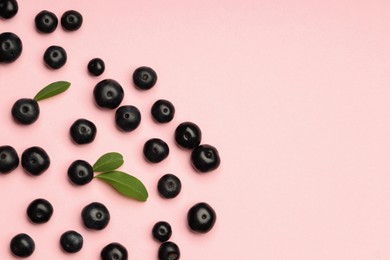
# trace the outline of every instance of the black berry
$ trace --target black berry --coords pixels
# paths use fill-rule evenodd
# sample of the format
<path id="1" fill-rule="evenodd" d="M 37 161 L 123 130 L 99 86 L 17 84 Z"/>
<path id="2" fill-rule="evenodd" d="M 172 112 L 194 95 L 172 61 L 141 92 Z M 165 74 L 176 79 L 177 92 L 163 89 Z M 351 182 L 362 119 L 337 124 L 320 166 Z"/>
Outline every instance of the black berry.
<path id="1" fill-rule="evenodd" d="M 152 68 L 144 66 L 136 69 L 133 74 L 133 80 L 136 87 L 142 90 L 147 90 L 151 88 L 156 84 L 157 80 L 157 74 Z"/>
<path id="2" fill-rule="evenodd" d="M 78 144 L 87 144 L 93 142 L 95 138 L 97 133 L 97 129 L 94 123 L 86 119 L 78 119 L 71 125 L 70 130 L 70 135 L 73 141 Z"/>
<path id="3" fill-rule="evenodd" d="M 180 250 L 178 246 L 173 242 L 168 241 L 161 244 L 158 250 L 158 259 L 161 260 L 179 260 L 180 258 Z"/>
<path id="4" fill-rule="evenodd" d="M 121 130 L 125 132 L 130 132 L 136 129 L 139 125 L 141 121 L 141 114 L 138 108 L 134 106 L 126 105 L 127 106 L 122 106 L 117 109 L 115 114 L 115 118 L 116 126 Z"/>
<path id="5" fill-rule="evenodd" d="M 43 33 L 50 33 L 54 32 L 57 27 L 58 23 L 58 20 L 55 14 L 49 11 L 45 10 L 43 10 L 36 15 L 35 20 L 35 25 L 37 30 Z"/>
<path id="6" fill-rule="evenodd" d="M 217 216 L 213 208 L 208 204 L 204 202 L 201 202 L 196 204 L 190 208 L 187 214 L 187 221 L 189 226 L 191 230 L 200 233 L 206 233 L 210 231 L 213 227 L 216 221 Z"/>
<path id="7" fill-rule="evenodd" d="M 173 198 L 177 196 L 180 193 L 181 189 L 181 183 L 180 179 L 176 176 L 172 174 L 166 174 L 159 179 L 157 187 L 159 192 L 162 197 L 167 198 Z"/>
<path id="8" fill-rule="evenodd" d="M 68 31 L 74 31 L 78 30 L 81 26 L 83 22 L 83 18 L 81 14 L 78 12 L 74 10 L 69 10 L 64 13 L 61 18 L 61 24 L 64 29 Z"/>
<path id="9" fill-rule="evenodd" d="M 113 109 L 117 108 L 120 104 L 122 101 L 124 97 L 124 91 L 121 85 L 116 81 L 112 79 L 106 79 L 97 83 L 93 91 L 94 97 L 97 105 L 102 108 Z"/>
<path id="10" fill-rule="evenodd" d="M 90 74 L 94 76 L 98 76 L 102 74 L 104 72 L 105 68 L 105 64 L 103 60 L 99 58 L 95 58 L 91 60 L 90 60 L 87 67 Z"/>
<path id="11" fill-rule="evenodd" d="M 172 231 L 171 226 L 168 222 L 162 221 L 160 221 L 154 224 L 152 231 L 152 234 L 155 239 L 161 242 L 165 242 L 169 240 L 172 234 Z"/>
<path id="12" fill-rule="evenodd" d="M 70 180 L 73 184 L 80 185 L 84 185 L 92 181 L 93 177 L 93 169 L 91 165 L 87 162 L 83 160 L 76 160 L 69 166 L 68 171 L 68 176 Z"/>
<path id="13" fill-rule="evenodd" d="M 43 58 L 46 65 L 48 67 L 52 69 L 58 69 L 64 66 L 67 60 L 67 54 L 65 50 L 62 47 L 53 45 L 48 48 L 47 49 L 44 54 Z"/>
<path id="14" fill-rule="evenodd" d="M 18 59 L 21 54 L 23 49 L 23 45 L 21 40 L 16 34 L 9 32 L 5 32 L 0 34 L 0 63 L 11 63 Z"/>
<path id="15" fill-rule="evenodd" d="M 48 155 L 45 150 L 40 147 L 35 146 L 27 149 L 22 153 L 21 162 L 21 164 L 25 171 L 31 175 L 36 176 L 40 175 L 48 169 L 50 165 L 50 159 Z"/>
<path id="16" fill-rule="evenodd" d="M 11 252 L 16 256 L 24 258 L 32 255 L 35 249 L 35 244 L 33 239 L 28 235 L 24 233 L 20 233 L 12 238 L 10 245 Z"/>
<path id="17" fill-rule="evenodd" d="M 83 245 L 83 239 L 82 235 L 75 231 L 71 230 L 70 230 L 63 233 L 60 238 L 60 244 L 62 248 L 65 252 L 71 253 L 75 253 L 80 251 L 82 249 Z"/>
<path id="18" fill-rule="evenodd" d="M 0 17 L 4 18 L 5 19 L 9 19 L 13 17 L 17 14 L 18 10 L 18 4 L 16 0 L 0 0 Z"/>
<path id="19" fill-rule="evenodd" d="M 183 148 L 189 149 L 193 149 L 197 147 L 200 143 L 201 142 L 202 134 L 200 128 L 195 124 L 191 122 L 183 122 L 176 128 L 175 133 L 175 140 L 178 145 Z"/>
<path id="20" fill-rule="evenodd" d="M 169 148 L 167 144 L 162 140 L 157 138 L 153 138 L 151 139 L 150 139 L 144 144 L 143 151 L 145 157 L 149 162 L 156 163 L 160 162 L 169 156 Z"/>
<path id="21" fill-rule="evenodd" d="M 192 152 L 191 157 L 191 161 L 192 165 L 198 172 L 205 173 L 214 170 L 218 168 L 220 164 L 220 157 L 217 149 L 210 145 L 204 144 L 195 148 Z"/>
<path id="22" fill-rule="evenodd" d="M 110 214 L 107 208 L 102 203 L 96 202 L 94 202 L 84 207 L 81 214 L 83 223 L 86 228 L 97 230 L 101 230 L 105 228 L 109 223 L 110 219 Z"/>
<path id="23" fill-rule="evenodd" d="M 31 222 L 38 224 L 40 224 L 48 222 L 52 216 L 53 212 L 53 207 L 50 202 L 44 199 L 40 198 L 35 200 L 30 203 L 27 209 L 27 215 Z"/>
<path id="24" fill-rule="evenodd" d="M 119 243 L 114 242 L 107 245 L 101 250 L 101 259 L 104 260 L 127 260 L 128 258 L 128 254 L 127 250 L 124 246 Z"/>
<path id="25" fill-rule="evenodd" d="M 29 125 L 33 123 L 38 119 L 40 112 L 40 110 L 38 102 L 33 99 L 26 98 L 22 98 L 22 99 L 17 100 L 14 104 L 12 108 L 11 113 L 15 121 L 21 124 L 25 125 Z"/>
<path id="26" fill-rule="evenodd" d="M 6 145 L 4 146 L 0 146 L 0 173 L 5 174 L 9 173 L 15 169 L 16 169 L 19 164 L 19 159 L 18 155 L 16 151 L 13 147 Z"/>
<path id="27" fill-rule="evenodd" d="M 167 100 L 161 99 L 152 104 L 151 113 L 153 117 L 157 122 L 162 123 L 166 123 L 170 122 L 173 118 L 175 113 L 175 108 L 171 102 Z"/>

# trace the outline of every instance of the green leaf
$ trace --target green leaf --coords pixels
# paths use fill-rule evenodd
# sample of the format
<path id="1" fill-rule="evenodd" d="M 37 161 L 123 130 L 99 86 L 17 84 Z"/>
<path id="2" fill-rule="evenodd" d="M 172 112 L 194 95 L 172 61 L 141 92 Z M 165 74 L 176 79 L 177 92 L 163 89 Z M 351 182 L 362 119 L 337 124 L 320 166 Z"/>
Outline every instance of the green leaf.
<path id="1" fill-rule="evenodd" d="M 70 87 L 71 83 L 64 81 L 56 81 L 58 82 L 54 82 L 48 85 L 40 91 L 38 92 L 34 98 L 35 101 L 38 101 L 46 99 L 52 97 L 61 93 L 65 91 Z"/>
<path id="2" fill-rule="evenodd" d="M 126 173 L 119 171 L 111 171 L 96 175 L 95 177 L 109 184 L 116 190 L 123 195 L 127 197 L 135 199 L 139 201 L 146 201 L 148 197 L 148 193 L 143 183 L 138 179 Z"/>
<path id="3" fill-rule="evenodd" d="M 93 171 L 96 172 L 104 172 L 116 170 L 118 168 L 124 163 L 123 156 L 120 154 L 115 152 L 111 152 L 103 155 L 97 160 L 93 166 Z"/>

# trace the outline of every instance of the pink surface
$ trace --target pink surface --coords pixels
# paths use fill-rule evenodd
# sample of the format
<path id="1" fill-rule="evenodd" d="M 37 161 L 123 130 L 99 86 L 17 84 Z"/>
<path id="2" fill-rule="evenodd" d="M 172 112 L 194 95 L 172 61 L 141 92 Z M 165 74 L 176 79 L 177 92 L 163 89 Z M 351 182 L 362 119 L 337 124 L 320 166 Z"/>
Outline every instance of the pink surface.
<path id="1" fill-rule="evenodd" d="M 129 249 L 130 259 L 155 259 L 159 244 L 151 239 L 151 228 L 156 221 L 163 220 L 170 222 L 173 228 L 172 240 L 180 246 L 183 259 L 355 260 L 390 259 L 390 167 L 389 160 L 390 34 L 389 1 L 249 1 L 159 1 L 73 1 L 19 0 L 20 12 L 10 21 L 0 20 L 0 32 L 9 31 L 17 33 L 24 42 L 24 52 L 16 63 L 0 66 L 0 143 L 14 146 L 20 155 L 29 146 L 39 145 L 49 153 L 53 163 L 46 173 L 36 178 L 28 177 L 20 167 L 11 174 L 0 177 L 1 196 L 0 233 L 0 259 L 13 259 L 8 249 L 9 241 L 16 233 L 26 232 L 36 240 L 36 251 L 29 259 L 99 259 L 100 249 L 109 242 L 119 241 Z M 84 187 L 74 187 L 67 181 L 66 170 L 72 160 L 83 159 L 92 163 L 102 154 L 111 151 L 121 152 L 126 160 L 121 169 L 141 179 L 149 190 L 149 199 L 145 204 L 121 197 L 109 187 L 97 180 Z M 124 104 L 133 104 L 141 110 L 144 120 L 135 132 L 126 134 L 119 132 L 113 122 L 114 111 L 99 110 L 93 103 L 92 90 L 98 80 L 112 78 L 120 82 L 125 90 Z M 219 149 L 222 159 L 221 168 L 209 174 L 199 175 L 189 166 L 189 153 L 177 148 L 173 140 L 173 131 L 180 122 L 188 120 L 195 122 L 203 129 L 203 143 L 210 143 Z M 33 126 L 23 127 L 15 124 L 10 115 L 11 105 L 20 97 L 32 97 L 44 85 L 56 80 L 69 80 L 73 86 L 61 96 L 41 102 L 41 116 Z M 84 24 L 78 32 L 66 33 L 59 26 L 53 34 L 41 35 L 35 31 L 33 21 L 36 14 L 45 8 L 60 17 L 65 10 L 76 9 L 84 15 Z M 187 229 L 185 218 L 188 208 L 198 201 L 206 201 L 217 210 L 218 219 L 214 229 L 206 235 L 195 235 Z M 82 228 L 80 214 L 82 207 L 94 200 L 106 204 L 112 215 L 112 221 L 104 231 L 94 232 Z M 84 117 L 97 124 L 98 132 L 95 142 L 85 146 L 76 146 L 69 139 L 68 130 L 72 121 Z M 171 154 L 167 160 L 157 165 L 146 164 L 141 152 L 143 143 L 151 137 L 163 138 L 171 146 Z M 28 203 L 39 196 L 52 202 L 55 212 L 50 222 L 39 226 L 28 223 L 25 212 Z M 137 91 L 131 84 L 131 75 L 134 69 L 143 65 L 152 66 L 160 76 L 156 87 L 146 92 Z M 183 184 L 182 194 L 170 201 L 159 198 L 155 184 L 162 175 L 169 172 L 179 176 Z M 152 121 L 149 111 L 153 102 L 160 98 L 170 99 L 176 107 L 176 117 L 168 125 L 158 125 Z M 54 44 L 62 46 L 68 51 L 68 63 L 59 71 L 50 71 L 43 66 L 42 57 L 44 50 Z M 85 237 L 84 249 L 75 255 L 66 255 L 60 250 L 58 238 L 67 229 L 75 229 Z M 91 78 L 86 71 L 86 63 L 96 56 L 106 61 L 106 72 L 98 78 Z"/>

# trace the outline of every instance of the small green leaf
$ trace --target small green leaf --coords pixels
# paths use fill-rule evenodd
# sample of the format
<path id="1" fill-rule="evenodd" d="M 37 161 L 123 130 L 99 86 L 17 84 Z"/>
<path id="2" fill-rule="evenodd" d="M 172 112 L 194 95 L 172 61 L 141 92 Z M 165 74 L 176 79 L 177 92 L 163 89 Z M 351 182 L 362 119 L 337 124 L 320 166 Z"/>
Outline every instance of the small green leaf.
<path id="1" fill-rule="evenodd" d="M 138 179 L 126 173 L 119 171 L 111 171 L 96 175 L 95 177 L 109 184 L 116 190 L 123 195 L 127 197 L 135 199 L 139 201 L 146 201 L 148 197 L 148 193 L 143 183 Z"/>
<path id="2" fill-rule="evenodd" d="M 38 92 L 34 98 L 35 101 L 38 101 L 46 99 L 52 97 L 61 93 L 65 91 L 69 88 L 71 84 L 69 82 L 63 81 L 56 81 L 58 82 L 54 82 L 48 85 L 40 91 Z"/>
<path id="3" fill-rule="evenodd" d="M 111 152 L 103 155 L 97 160 L 93 166 L 93 171 L 96 172 L 104 172 L 116 170 L 118 168 L 124 163 L 123 156 L 120 154 L 115 152 Z"/>

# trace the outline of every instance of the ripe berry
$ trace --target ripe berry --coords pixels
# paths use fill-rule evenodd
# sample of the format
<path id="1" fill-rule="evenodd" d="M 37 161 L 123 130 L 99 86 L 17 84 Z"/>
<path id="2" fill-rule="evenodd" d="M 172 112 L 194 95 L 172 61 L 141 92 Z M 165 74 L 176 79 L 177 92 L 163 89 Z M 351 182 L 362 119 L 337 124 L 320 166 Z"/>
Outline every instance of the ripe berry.
<path id="1" fill-rule="evenodd" d="M 60 238 L 60 244 L 64 251 L 68 252 L 69 253 L 74 253 L 78 252 L 82 249 L 83 245 L 83 239 L 82 235 L 75 231 L 71 230 L 69 230 L 62 234 Z"/>
<path id="2" fill-rule="evenodd" d="M 195 124 L 191 122 L 183 122 L 176 128 L 175 133 L 175 140 L 178 145 L 183 148 L 189 149 L 193 149 L 197 147 L 200 144 L 202 135 L 200 128 Z"/>
<path id="3" fill-rule="evenodd" d="M 107 208 L 101 203 L 97 202 L 93 202 L 84 207 L 81 214 L 83 223 L 86 228 L 97 230 L 101 230 L 105 228 L 109 223 L 110 219 L 110 214 Z"/>
<path id="4" fill-rule="evenodd" d="M 151 139 L 150 139 L 144 144 L 143 151 L 145 157 L 149 162 L 156 163 L 160 162 L 169 156 L 169 148 L 167 144 L 162 140 L 157 138 L 153 138 Z"/>
<path id="5" fill-rule="evenodd" d="M 205 173 L 214 170 L 218 168 L 220 164 L 220 159 L 219 154 L 216 148 L 210 145 L 205 144 L 199 146 L 192 151 L 191 158 L 192 165 L 198 172 Z"/>
<path id="6" fill-rule="evenodd" d="M 158 259 L 161 260 L 179 260 L 180 258 L 180 250 L 178 246 L 173 242 L 165 242 L 161 244 L 158 250 Z"/>
<path id="7" fill-rule="evenodd" d="M 21 162 L 21 164 L 25 171 L 31 175 L 36 176 L 40 175 L 48 169 L 50 165 L 50 159 L 48 155 L 45 150 L 40 147 L 35 146 L 27 149 L 22 153 Z"/>
<path id="8" fill-rule="evenodd" d="M 133 74 L 133 80 L 136 87 L 142 90 L 147 90 L 153 87 L 155 84 L 157 80 L 157 74 L 152 68 L 144 66 L 136 69 Z"/>
<path id="9" fill-rule="evenodd" d="M 122 101 L 124 97 L 124 91 L 121 85 L 116 81 L 112 79 L 106 79 L 97 83 L 95 87 L 93 92 L 96 103 L 99 107 L 103 108 L 114 109 L 118 107 Z"/>
<path id="10" fill-rule="evenodd" d="M 107 245 L 101 250 L 101 259 L 104 260 L 127 260 L 128 258 L 128 254 L 127 250 L 124 246 L 119 243 L 114 242 Z"/>
<path id="11" fill-rule="evenodd" d="M 22 99 L 17 100 L 14 104 L 12 108 L 11 113 L 15 121 L 16 121 L 21 124 L 25 125 L 29 125 L 33 123 L 38 119 L 40 112 L 40 110 L 38 102 L 33 99 L 26 98 L 22 98 Z"/>
<path id="12" fill-rule="evenodd" d="M 159 179 L 157 187 L 159 192 L 162 197 L 167 198 L 173 198 L 177 196 L 180 193 L 181 189 L 181 183 L 180 179 L 176 176 L 172 174 L 166 174 Z"/>
<path id="13" fill-rule="evenodd" d="M 0 0 L 0 17 L 4 18 L 5 19 L 9 19 L 13 17 L 17 14 L 18 10 L 18 4 L 16 0 Z"/>
<path id="14" fill-rule="evenodd" d="M 31 222 L 38 224 L 40 224 L 48 222 L 52 216 L 53 212 L 53 208 L 49 201 L 40 198 L 35 200 L 30 203 L 27 209 L 27 215 Z"/>
<path id="15" fill-rule="evenodd" d="M 69 166 L 68 171 L 68 176 L 71 182 L 76 185 L 84 185 L 92 181 L 93 177 L 93 169 L 91 165 L 87 162 L 83 160 L 76 160 Z"/>
<path id="16" fill-rule="evenodd" d="M 37 30 L 43 33 L 50 33 L 54 32 L 57 27 L 58 23 L 58 20 L 55 14 L 49 11 L 45 10 L 43 10 L 36 15 L 35 20 L 35 25 Z"/>
<path id="17" fill-rule="evenodd" d="M 48 67 L 55 70 L 60 68 L 64 66 L 67 60 L 67 54 L 65 50 L 62 47 L 53 45 L 48 48 L 47 49 L 44 54 L 43 58 L 46 65 Z"/>
<path id="18" fill-rule="evenodd" d="M 10 245 L 11 252 L 16 256 L 24 258 L 32 255 L 35 249 L 35 244 L 33 239 L 28 235 L 24 233 L 20 233 L 12 238 Z"/>
<path id="19" fill-rule="evenodd" d="M 87 67 L 90 74 L 94 76 L 98 76 L 102 74 L 104 72 L 105 68 L 105 64 L 103 60 L 99 58 L 95 58 L 91 60 L 90 60 Z"/>
<path id="20" fill-rule="evenodd" d="M 172 234 L 172 230 L 170 225 L 168 222 L 162 221 L 160 221 L 154 224 L 152 231 L 152 234 L 155 239 L 161 242 L 165 242 L 169 240 Z"/>
<path id="21" fill-rule="evenodd" d="M 196 204 L 190 208 L 187 214 L 187 221 L 190 228 L 192 230 L 199 233 L 206 233 L 210 231 L 213 227 L 216 221 L 217 216 L 214 210 L 209 204 L 202 202 Z"/>
<path id="22" fill-rule="evenodd" d="M 15 169 L 16 169 L 19 164 L 19 159 L 18 155 L 16 151 L 13 147 L 6 145 L 4 146 L 0 146 L 0 173 L 5 174 L 9 173 Z"/>
<path id="23" fill-rule="evenodd" d="M 171 102 L 167 100 L 161 99 L 154 103 L 151 109 L 151 113 L 153 117 L 157 122 L 162 123 L 166 123 L 170 122 L 173 118 L 175 113 L 175 108 Z"/>
<path id="24" fill-rule="evenodd" d="M 117 109 L 115 114 L 115 118 L 116 126 L 121 130 L 125 132 L 130 132 L 136 129 L 139 125 L 141 121 L 141 114 L 137 107 L 128 105 L 126 106 L 122 106 Z"/>
<path id="25" fill-rule="evenodd" d="M 0 63 L 11 63 L 18 59 L 21 54 L 23 49 L 23 45 L 21 40 L 20 39 L 16 34 L 9 32 L 5 32 L 0 34 Z"/>
<path id="26" fill-rule="evenodd" d="M 78 30 L 81 26 L 83 22 L 83 18 L 81 14 L 78 12 L 74 10 L 69 10 L 64 13 L 61 18 L 61 24 L 64 29 L 68 31 L 73 31 Z"/>
<path id="27" fill-rule="evenodd" d="M 78 119 L 71 125 L 70 130 L 70 135 L 73 141 L 78 144 L 87 144 L 93 142 L 95 138 L 97 133 L 97 129 L 94 123 L 86 119 Z"/>

